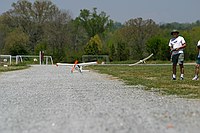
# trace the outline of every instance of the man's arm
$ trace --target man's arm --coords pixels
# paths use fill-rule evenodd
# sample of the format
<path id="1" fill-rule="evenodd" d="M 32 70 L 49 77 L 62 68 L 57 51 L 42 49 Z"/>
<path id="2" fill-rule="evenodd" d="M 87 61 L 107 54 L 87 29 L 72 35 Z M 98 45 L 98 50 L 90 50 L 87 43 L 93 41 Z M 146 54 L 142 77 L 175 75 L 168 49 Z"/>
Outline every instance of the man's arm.
<path id="1" fill-rule="evenodd" d="M 182 45 L 182 46 L 178 48 L 176 48 L 176 52 L 177 51 L 186 47 L 186 43 L 185 43 L 183 44 Z"/>

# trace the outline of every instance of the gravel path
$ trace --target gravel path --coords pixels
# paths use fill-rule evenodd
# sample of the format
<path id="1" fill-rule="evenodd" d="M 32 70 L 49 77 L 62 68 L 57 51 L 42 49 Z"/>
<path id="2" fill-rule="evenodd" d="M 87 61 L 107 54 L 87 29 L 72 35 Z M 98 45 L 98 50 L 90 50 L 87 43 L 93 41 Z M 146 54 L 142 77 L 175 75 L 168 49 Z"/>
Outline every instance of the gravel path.
<path id="1" fill-rule="evenodd" d="M 86 72 L 82 74 L 78 73 L 70 74 L 70 69 L 66 69 L 66 67 L 44 66 L 34 66 L 29 69 L 0 74 L 0 133 L 200 133 L 200 100 L 189 100 L 177 98 L 170 96 L 160 96 L 157 94 L 150 92 L 143 91 L 141 86 L 130 87 L 125 85 L 120 81 L 114 80 L 109 76 L 95 73 L 96 72 Z"/>

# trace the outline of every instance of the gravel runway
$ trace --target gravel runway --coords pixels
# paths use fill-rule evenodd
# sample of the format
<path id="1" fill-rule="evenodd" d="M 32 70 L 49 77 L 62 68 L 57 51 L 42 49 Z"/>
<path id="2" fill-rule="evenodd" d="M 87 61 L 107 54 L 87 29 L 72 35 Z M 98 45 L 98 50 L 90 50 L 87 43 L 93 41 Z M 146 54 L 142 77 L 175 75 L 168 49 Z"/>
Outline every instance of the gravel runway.
<path id="1" fill-rule="evenodd" d="M 70 68 L 50 66 L 39 66 L 35 65 L 28 69 L 24 70 L 2 73 L 0 75 L 0 133 L 200 133 L 200 100 L 190 100 L 178 98 L 171 96 L 161 96 L 155 93 L 142 90 L 142 86 L 127 86 L 121 81 L 114 79 L 107 75 L 104 75 L 93 72 L 86 72 L 82 74 L 78 73 L 70 74 Z"/>

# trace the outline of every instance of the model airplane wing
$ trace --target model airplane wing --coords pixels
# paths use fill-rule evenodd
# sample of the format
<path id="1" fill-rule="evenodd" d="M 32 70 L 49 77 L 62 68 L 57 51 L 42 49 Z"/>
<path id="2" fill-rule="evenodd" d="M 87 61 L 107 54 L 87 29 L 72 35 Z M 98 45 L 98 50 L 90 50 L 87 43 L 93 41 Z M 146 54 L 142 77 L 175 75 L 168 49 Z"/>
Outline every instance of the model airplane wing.
<path id="1" fill-rule="evenodd" d="M 85 63 L 76 63 L 72 64 L 68 63 L 56 63 L 56 66 L 72 66 L 76 65 L 83 66 L 94 65 L 98 63 L 96 62 L 89 62 Z"/>
<path id="2" fill-rule="evenodd" d="M 76 65 L 83 66 L 94 65 L 98 63 L 96 62 L 89 62 L 85 63 L 80 63 Z"/>
<path id="3" fill-rule="evenodd" d="M 74 66 L 74 64 L 64 63 L 56 63 L 56 66 Z"/>

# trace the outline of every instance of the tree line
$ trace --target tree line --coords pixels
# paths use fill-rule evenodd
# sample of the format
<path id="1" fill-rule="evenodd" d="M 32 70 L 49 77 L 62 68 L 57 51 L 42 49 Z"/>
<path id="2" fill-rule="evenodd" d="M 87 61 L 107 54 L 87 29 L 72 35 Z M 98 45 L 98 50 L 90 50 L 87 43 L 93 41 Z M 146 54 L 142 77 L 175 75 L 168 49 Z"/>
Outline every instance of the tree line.
<path id="1" fill-rule="evenodd" d="M 134 18 L 127 21 L 123 24 L 110 19 L 110 18 L 106 13 L 102 11 L 99 13 L 95 7 L 93 10 L 81 9 L 79 16 L 73 19 L 69 11 L 59 9 L 55 4 L 50 1 L 36 1 L 32 3 L 26 0 L 20 0 L 12 4 L 12 9 L 3 13 L 0 17 L 0 54 L 20 55 L 25 54 L 34 55 L 39 53 L 39 51 L 45 51 L 45 55 L 51 55 L 55 61 L 71 62 L 76 59 L 81 60 L 82 55 L 108 55 L 111 61 L 137 60 L 143 58 L 152 53 L 154 53 L 153 60 L 169 60 L 170 56 L 168 43 L 171 36 L 169 32 L 173 29 L 178 29 L 187 42 L 187 47 L 185 50 L 186 56 L 186 60 L 194 60 L 196 56 L 196 44 L 200 37 L 200 22 L 199 20 L 193 23 L 176 23 L 156 24 L 152 19 Z"/>

